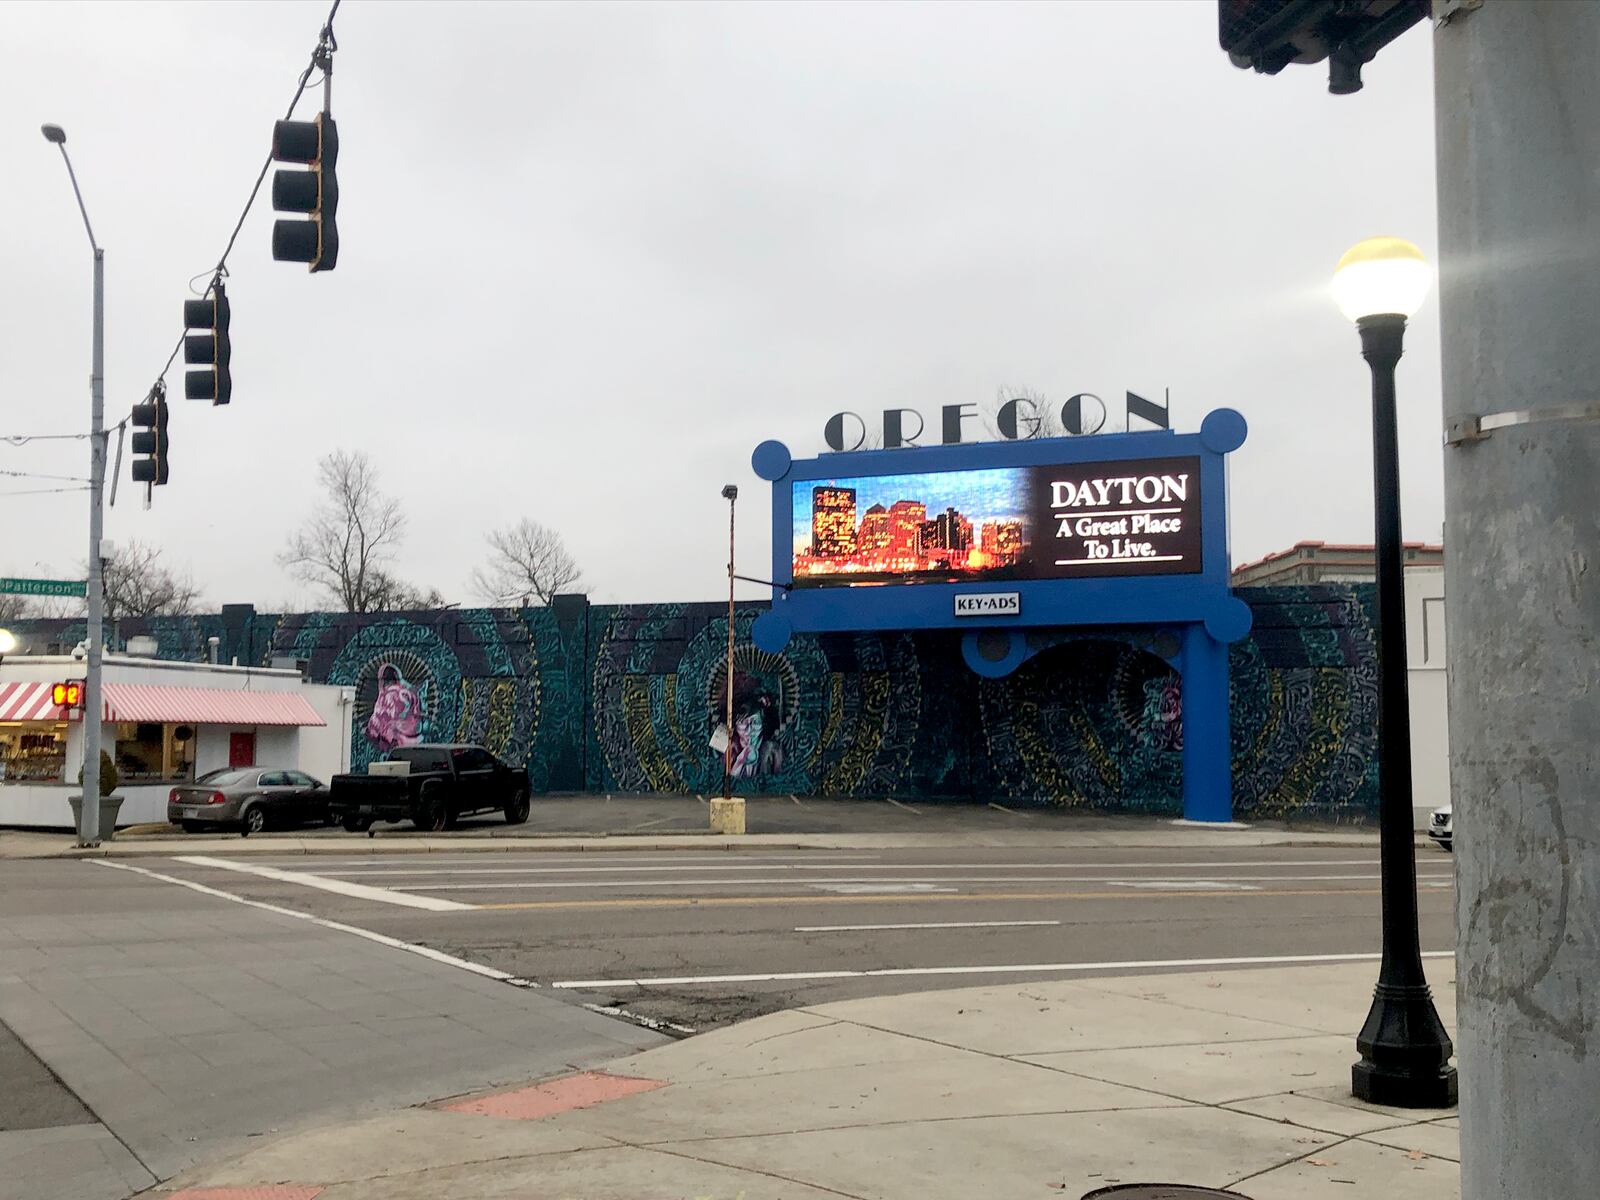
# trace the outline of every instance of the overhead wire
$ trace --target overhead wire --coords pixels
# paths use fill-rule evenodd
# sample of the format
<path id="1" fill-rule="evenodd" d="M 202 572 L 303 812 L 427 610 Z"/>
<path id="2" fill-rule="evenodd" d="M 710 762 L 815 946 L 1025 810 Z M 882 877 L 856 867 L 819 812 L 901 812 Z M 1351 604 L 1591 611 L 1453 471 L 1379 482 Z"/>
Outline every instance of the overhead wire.
<path id="1" fill-rule="evenodd" d="M 0 476 L 23 478 L 31 478 L 77 482 L 86 484 L 90 481 L 86 477 L 67 475 L 60 475 L 26 471 L 0 470 Z"/>
<path id="2" fill-rule="evenodd" d="M 309 83 L 313 70 L 326 64 L 327 56 L 338 47 L 333 34 L 333 21 L 343 0 L 335 0 L 319 33 L 318 43 L 300 78 L 283 120 L 292 119 L 295 110 Z M 274 161 L 270 148 L 268 154 L 216 266 L 209 271 L 210 281 L 199 294 L 204 298 L 227 274 L 227 261 L 245 222 L 258 196 L 262 184 Z M 169 356 L 157 377 L 158 381 L 165 380 L 179 352 L 183 347 L 187 332 L 183 331 L 179 335 Z M 193 291 L 193 281 L 208 273 L 202 272 L 191 278 L 189 290 Z"/>
<path id="3" fill-rule="evenodd" d="M 33 441 L 54 440 L 82 440 L 92 436 L 87 433 L 78 433 L 76 434 L 21 435 L 8 435 L 0 436 L 0 443 L 19 447 Z"/>

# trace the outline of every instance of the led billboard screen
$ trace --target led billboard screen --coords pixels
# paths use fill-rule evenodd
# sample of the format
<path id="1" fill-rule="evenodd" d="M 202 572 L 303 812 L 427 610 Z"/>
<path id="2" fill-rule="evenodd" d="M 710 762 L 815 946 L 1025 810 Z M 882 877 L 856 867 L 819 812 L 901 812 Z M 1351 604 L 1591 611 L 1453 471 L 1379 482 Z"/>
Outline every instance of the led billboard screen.
<path id="1" fill-rule="evenodd" d="M 796 588 L 921 583 L 990 582 L 1199 573 L 1202 569 L 1200 460 L 1197 455 L 792 481 L 793 584 Z"/>

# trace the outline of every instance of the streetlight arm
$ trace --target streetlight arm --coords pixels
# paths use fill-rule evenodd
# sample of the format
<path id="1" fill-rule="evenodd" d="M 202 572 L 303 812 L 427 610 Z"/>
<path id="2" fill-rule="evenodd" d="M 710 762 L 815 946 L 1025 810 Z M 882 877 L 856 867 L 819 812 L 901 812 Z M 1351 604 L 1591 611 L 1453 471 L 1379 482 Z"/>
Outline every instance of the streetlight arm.
<path id="1" fill-rule="evenodd" d="M 100 249 L 96 240 L 72 164 L 63 142 L 56 142 L 66 165 L 80 212 L 93 250 L 98 254 Z"/>

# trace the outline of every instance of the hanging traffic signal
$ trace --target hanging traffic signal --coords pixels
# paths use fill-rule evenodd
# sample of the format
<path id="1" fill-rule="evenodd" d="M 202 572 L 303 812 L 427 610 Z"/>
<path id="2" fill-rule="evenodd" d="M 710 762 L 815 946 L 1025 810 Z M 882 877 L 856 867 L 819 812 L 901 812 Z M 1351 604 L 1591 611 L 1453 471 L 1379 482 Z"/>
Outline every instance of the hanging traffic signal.
<path id="1" fill-rule="evenodd" d="M 1292 63 L 1329 62 L 1329 92 L 1338 95 L 1354 93 L 1362 88 L 1361 68 L 1392 40 L 1432 13 L 1431 0 L 1218 0 L 1219 42 L 1235 66 L 1273 76 Z"/>
<path id="2" fill-rule="evenodd" d="M 158 385 L 147 400 L 133 407 L 131 420 L 138 429 L 132 436 L 132 453 L 145 456 L 132 462 L 131 472 L 132 481 L 160 486 L 168 483 L 168 409 L 164 388 Z"/>
<path id="3" fill-rule="evenodd" d="M 205 299 L 184 301 L 184 325 L 187 332 L 184 341 L 185 363 L 201 369 L 187 371 L 185 377 L 185 397 L 191 400 L 210 400 L 215 405 L 227 405 L 231 399 L 231 371 L 230 306 L 220 279 L 213 285 L 212 294 Z"/>
<path id="4" fill-rule="evenodd" d="M 338 200 L 336 173 L 338 138 L 334 119 L 324 111 L 310 122 L 280 120 L 275 123 L 271 157 L 280 162 L 307 164 L 310 170 L 277 170 L 274 175 L 272 197 L 275 211 L 310 214 L 310 220 L 276 220 L 273 231 L 272 254 L 275 261 L 306 262 L 311 272 L 332 270 L 336 266 L 339 244 L 335 218 Z"/>

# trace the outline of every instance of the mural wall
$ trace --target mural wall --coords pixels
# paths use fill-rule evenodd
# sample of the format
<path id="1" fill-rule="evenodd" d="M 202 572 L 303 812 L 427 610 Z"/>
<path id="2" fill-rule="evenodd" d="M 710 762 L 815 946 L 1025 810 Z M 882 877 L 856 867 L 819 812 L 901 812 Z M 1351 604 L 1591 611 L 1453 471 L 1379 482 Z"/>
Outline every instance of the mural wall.
<path id="1" fill-rule="evenodd" d="M 780 655 L 760 652 L 750 642 L 750 626 L 764 604 L 736 609 L 732 740 L 737 791 L 808 795 L 978 798 L 1103 810 L 1178 814 L 1181 810 L 1182 695 L 1171 663 L 1177 640 L 1162 631 L 1044 634 L 1043 649 L 1007 679 L 984 680 L 964 666 L 955 632 L 798 635 Z M 722 755 L 709 744 L 725 722 L 727 609 L 716 604 L 602 606 L 563 596 L 551 608 L 272 616 L 234 605 L 218 616 L 121 621 L 116 637 L 155 634 L 163 657 L 203 660 L 213 636 L 222 662 L 300 661 L 314 680 L 352 686 L 357 694 L 351 759 L 358 769 L 394 746 L 420 741 L 478 741 L 509 761 L 525 763 L 535 790 L 712 792 L 721 788 Z M 1231 650 L 1232 751 L 1236 812 L 1242 817 L 1359 821 L 1375 815 L 1377 686 L 1370 586 L 1320 585 L 1239 591 L 1255 612 L 1253 634 Z M 26 631 L 31 639 L 69 643 L 82 637 L 83 623 L 35 622 Z"/>

